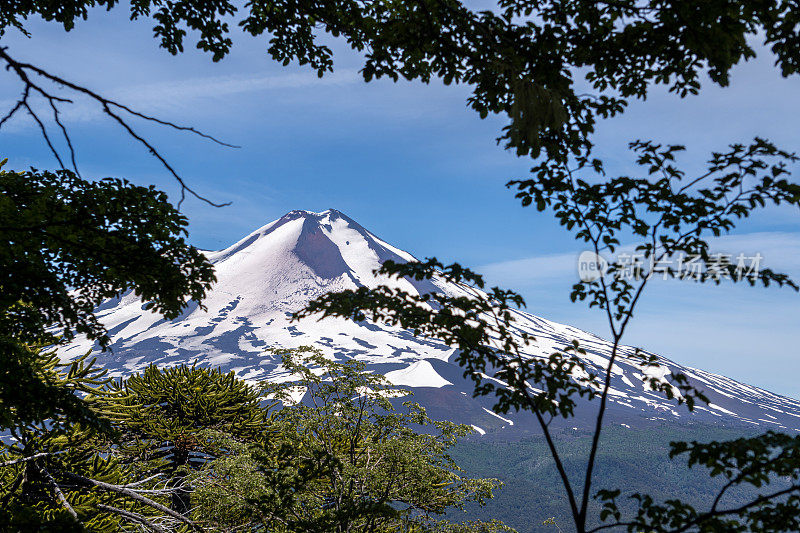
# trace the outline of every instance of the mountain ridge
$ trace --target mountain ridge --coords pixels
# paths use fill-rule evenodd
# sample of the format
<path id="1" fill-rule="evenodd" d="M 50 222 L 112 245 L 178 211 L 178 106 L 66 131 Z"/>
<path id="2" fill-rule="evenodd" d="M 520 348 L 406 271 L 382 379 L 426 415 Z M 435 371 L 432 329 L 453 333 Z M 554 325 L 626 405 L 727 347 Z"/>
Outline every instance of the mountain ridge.
<path id="1" fill-rule="evenodd" d="M 474 290 L 436 277 L 431 280 L 392 279 L 372 274 L 384 260 L 413 261 L 414 256 L 385 242 L 339 210 L 331 209 L 318 213 L 296 209 L 267 224 L 220 251 L 204 251 L 216 270 L 218 280 L 203 303 L 207 310 L 194 303 L 172 321 L 146 311 L 132 292 L 102 304 L 96 312 L 112 338 L 111 352 L 97 353 L 98 362 L 117 377 L 140 371 L 149 364 L 174 365 L 198 360 L 198 364 L 218 366 L 251 380 L 285 379 L 285 374 L 275 356 L 263 352 L 268 346 L 316 345 L 332 358 L 364 360 L 370 370 L 382 373 L 398 386 L 409 388 L 432 415 L 471 424 L 483 434 L 495 432 L 535 432 L 535 423 L 523 413 L 501 415 L 491 412 L 492 398 L 472 398 L 472 382 L 465 379 L 454 361 L 456 351 L 435 339 L 419 338 L 395 326 L 337 319 L 292 321 L 291 316 L 313 298 L 327 292 L 386 284 L 417 294 L 439 291 L 452 295 L 471 295 Z M 779 429 L 800 430 L 800 402 L 762 389 L 664 359 L 664 369 L 641 368 L 632 357 L 635 349 L 623 346 L 612 370 L 609 416 L 613 423 L 628 425 L 677 419 L 764 426 Z M 577 339 L 582 345 L 588 367 L 602 374 L 608 360 L 609 343 L 593 334 L 514 309 L 515 332 L 531 334 L 536 340 L 526 353 L 532 357 L 547 355 Z M 644 377 L 662 379 L 670 369 L 679 369 L 710 396 L 710 406 L 699 405 L 693 414 L 644 386 Z M 84 339 L 80 339 L 59 352 L 66 360 L 98 348 Z M 576 419 L 563 424 L 577 426 L 591 419 L 596 407 L 580 405 Z"/>

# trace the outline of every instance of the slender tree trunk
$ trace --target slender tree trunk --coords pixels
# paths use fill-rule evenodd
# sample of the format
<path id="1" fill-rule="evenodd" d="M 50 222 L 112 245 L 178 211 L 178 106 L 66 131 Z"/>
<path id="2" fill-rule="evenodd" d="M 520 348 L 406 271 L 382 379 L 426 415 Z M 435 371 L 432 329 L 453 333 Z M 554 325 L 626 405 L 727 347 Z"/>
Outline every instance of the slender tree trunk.
<path id="1" fill-rule="evenodd" d="M 188 517 L 191 506 L 191 494 L 189 490 L 184 487 L 187 475 L 184 470 L 189 462 L 189 454 L 187 450 L 176 447 L 174 454 L 175 468 L 169 484 L 170 488 L 174 489 L 171 494 L 170 508 L 174 511 Z"/>
<path id="2" fill-rule="evenodd" d="M 185 483 L 186 474 L 177 474 L 171 478 L 170 483 L 171 487 L 175 488 L 171 494 L 171 501 L 170 506 L 172 510 L 186 516 L 188 516 L 191 506 L 191 492 L 185 488 L 181 487 Z"/>

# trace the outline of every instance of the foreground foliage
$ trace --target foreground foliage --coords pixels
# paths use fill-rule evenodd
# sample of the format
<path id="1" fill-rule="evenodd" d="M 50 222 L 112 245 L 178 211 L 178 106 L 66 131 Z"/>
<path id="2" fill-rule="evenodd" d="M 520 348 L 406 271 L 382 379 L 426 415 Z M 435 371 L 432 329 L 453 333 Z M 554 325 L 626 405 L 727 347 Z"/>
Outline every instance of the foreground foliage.
<path id="1" fill-rule="evenodd" d="M 52 418 L 36 422 L 13 422 L 0 448 L 0 528 L 5 531 L 118 531 L 127 523 L 140 524 L 154 531 L 160 531 L 158 523 L 192 523 L 180 515 L 172 512 L 161 503 L 163 493 L 152 485 L 141 487 L 150 480 L 142 480 L 110 453 L 108 437 L 114 432 L 109 423 L 92 410 L 90 405 L 75 397 L 69 403 L 82 409 L 80 418 L 70 411 L 56 412 Z M 105 371 L 97 369 L 85 357 L 68 364 L 58 364 L 55 354 L 31 348 L 45 363 L 41 370 L 50 390 L 89 394 L 99 398 L 108 394 L 109 379 L 104 377 Z M 77 418 L 90 420 L 94 425 L 82 425 Z"/>
<path id="2" fill-rule="evenodd" d="M 632 99 L 645 98 L 653 85 L 662 85 L 681 97 L 699 92 L 704 77 L 721 86 L 728 86 L 731 67 L 756 55 L 758 40 L 775 55 L 775 63 L 784 77 L 800 71 L 799 12 L 795 0 L 689 0 L 671 3 L 659 0 L 574 1 L 570 0 L 501 0 L 476 8 L 456 0 L 389 1 L 385 0 L 320 2 L 251 0 L 242 5 L 226 0 L 156 2 L 151 0 L 135 0 L 126 5 L 115 0 L 70 0 L 58 3 L 22 1 L 0 3 L 0 35 L 16 30 L 27 34 L 27 18 L 36 15 L 71 30 L 97 6 L 128 10 L 131 20 L 150 19 L 158 45 L 174 56 L 191 43 L 218 62 L 230 53 L 236 28 L 256 37 L 268 37 L 267 52 L 272 59 L 287 66 L 291 62 L 307 65 L 321 76 L 333 69 L 333 53 L 328 36 L 339 37 L 348 47 L 364 55 L 362 74 L 366 81 L 381 78 L 462 83 L 473 88 L 467 104 L 483 118 L 494 113 L 508 118 L 499 140 L 516 153 L 566 162 L 571 155 L 589 154 L 597 120 L 622 113 Z M 193 193 L 159 152 L 129 125 L 129 118 L 143 118 L 184 131 L 198 131 L 144 115 L 32 64 L 17 61 L 8 50 L 0 49 L 0 58 L 25 88 L 16 105 L 11 104 L 8 115 L 35 109 L 28 104 L 31 96 L 44 98 L 53 108 L 53 119 L 68 139 L 56 109 L 67 102 L 49 86 L 54 83 L 95 102 L 100 110 L 153 153 L 180 182 L 183 191 Z M 45 135 L 45 139 L 62 167 L 69 164 Z"/>
<path id="3" fill-rule="evenodd" d="M 429 419 L 418 405 L 407 402 L 397 411 L 389 399 L 407 393 L 390 389 L 383 378 L 365 373 L 361 363 L 333 363 L 312 347 L 273 352 L 283 357 L 288 381 L 256 387 L 221 371 L 187 366 L 159 369 L 154 366 L 125 380 L 110 381 L 82 359 L 70 365 L 51 364 L 52 377 L 66 387 L 77 387 L 89 394 L 84 404 L 109 427 L 83 426 L 67 415 L 12 428 L 10 444 L 3 444 L 0 459 L 0 525 L 5 529 L 60 531 L 117 531 L 138 525 L 152 531 L 190 530 L 207 531 L 256 530 L 286 533 L 414 531 L 445 532 L 490 532 L 511 531 L 499 522 L 452 523 L 440 516 L 471 502 L 482 505 L 501 484 L 491 479 L 466 478 L 447 452 L 470 428 Z M 298 392 L 305 395 L 304 404 L 289 401 Z"/>
<path id="4" fill-rule="evenodd" d="M 68 171 L 54 172 L 32 170 L 21 172 L 2 170 L 3 161 L 0 167 L 0 327 L 0 429 L 68 414 L 85 423 L 94 423 L 84 419 L 89 413 L 69 388 L 57 388 L 65 383 L 52 379 L 52 362 L 31 347 L 64 343 L 81 333 L 98 342 L 100 347 L 106 347 L 110 339 L 94 313 L 100 304 L 129 290 L 143 299 L 145 306 L 168 318 L 177 316 L 192 300 L 198 303 L 215 279 L 211 266 L 199 251 L 185 242 L 187 219 L 169 203 L 165 194 L 150 187 L 139 187 L 122 180 L 86 181 Z"/>
<path id="5" fill-rule="evenodd" d="M 226 527 L 266 527 L 276 531 L 386 532 L 391 531 L 460 531 L 494 531 L 501 525 L 479 522 L 469 525 L 457 525 L 431 519 L 449 509 L 457 509 L 469 502 L 483 504 L 500 484 L 495 480 L 465 478 L 446 451 L 471 430 L 464 426 L 429 419 L 419 405 L 405 401 L 398 411 L 389 398 L 408 394 L 391 388 L 382 376 L 365 373 L 362 362 L 336 363 L 312 348 L 272 352 L 281 356 L 292 379 L 265 387 L 268 394 L 289 404 L 274 413 L 270 426 L 270 438 L 255 446 L 238 439 L 222 440 L 237 453 L 207 464 L 199 479 L 204 485 L 198 492 L 204 517 Z M 306 392 L 302 403 L 294 403 L 291 398 L 300 391 Z"/>
<path id="6" fill-rule="evenodd" d="M 0 270 L 3 276 L 0 298 L 0 325 L 5 333 L 27 342 L 53 342 L 70 340 L 77 334 L 84 334 L 104 347 L 110 342 L 106 332 L 96 317 L 95 310 L 103 302 L 131 289 L 147 307 L 169 319 L 178 316 L 190 300 L 199 302 L 215 279 L 212 268 L 202 253 L 184 240 L 188 220 L 170 204 L 165 194 L 152 187 L 135 186 L 119 178 L 88 182 L 67 171 L 54 172 L 33 170 L 21 172 L 0 170 L 0 235 L 4 244 L 0 249 Z"/>
<path id="7" fill-rule="evenodd" d="M 72 530 L 118 531 L 120 520 L 158 527 L 147 518 L 154 514 L 171 523 L 192 522 L 162 505 L 160 489 L 127 485 L 139 481 L 134 471 L 103 450 L 118 429 L 85 399 L 109 396 L 109 380 L 84 357 L 62 365 L 53 350 L 43 348 L 67 342 L 81 333 L 105 348 L 110 340 L 95 314 L 98 305 L 129 290 L 145 300 L 145 306 L 169 318 L 178 315 L 191 300 L 199 301 L 214 280 L 213 269 L 202 254 L 184 241 L 187 220 L 168 201 L 166 195 L 150 187 L 138 187 L 121 180 L 86 181 L 69 171 L 5 171 L 0 163 L 0 272 L 0 330 L 0 429 L 10 433 L 10 444 L 3 444 L 2 475 L 2 524 L 4 529 L 65 531 Z"/>
<path id="8" fill-rule="evenodd" d="M 635 359 L 642 367 L 660 367 L 658 357 L 637 351 L 623 353 L 622 339 L 646 286 L 655 275 L 685 280 L 687 274 L 675 265 L 691 259 L 701 266 L 689 279 L 702 284 L 726 282 L 786 286 L 796 291 L 799 285 L 786 275 L 764 268 L 743 274 L 729 256 L 713 253 L 711 239 L 730 232 L 738 222 L 768 205 L 800 206 L 800 186 L 788 180 L 788 166 L 798 158 L 759 138 L 749 145 L 733 145 L 726 151 L 712 154 L 706 172 L 690 178 L 674 164 L 682 146 L 664 146 L 649 142 L 630 143 L 642 171 L 642 177 L 606 177 L 602 161 L 578 156 L 571 162 L 548 159 L 534 167 L 530 178 L 508 182 L 524 206 L 535 205 L 540 212 L 550 208 L 559 222 L 590 248 L 598 276 L 576 282 L 570 295 L 573 301 L 586 301 L 605 315 L 611 336 L 610 354 L 603 374 L 590 372 L 581 358 L 582 350 L 577 341 L 546 357 L 532 357 L 525 352 L 531 338 L 515 331 L 512 308 L 524 306 L 523 298 L 512 291 L 485 287 L 482 277 L 457 264 L 445 266 L 435 259 L 401 264 L 386 261 L 377 273 L 390 276 L 423 279 L 439 278 L 465 286 L 471 295 L 454 297 L 443 293 L 413 294 L 388 286 L 366 287 L 325 295 L 311 302 L 296 318 L 315 315 L 379 321 L 441 340 L 458 349 L 456 360 L 476 383 L 475 394 L 495 396 L 495 411 L 526 410 L 536 415 L 566 494 L 574 526 L 579 533 L 616 528 L 631 531 L 778 531 L 800 520 L 800 439 L 770 432 L 745 441 L 675 443 L 670 455 L 687 457 L 688 464 L 706 466 L 712 476 L 725 475 L 727 483 L 707 509 L 697 510 L 692 503 L 675 500 L 659 503 L 646 494 L 629 494 L 639 505 L 633 516 L 623 517 L 617 501 L 623 492 L 617 488 L 594 489 L 596 464 L 615 360 L 622 356 Z M 569 475 L 550 430 L 552 419 L 573 417 L 579 399 L 597 400 L 596 421 L 582 476 Z M 643 377 L 644 385 L 693 410 L 695 403 L 708 400 L 682 373 L 664 371 L 664 378 Z M 755 498 L 737 508 L 720 505 L 726 491 L 743 484 L 763 489 Z M 632 266 L 625 253 L 606 261 L 600 256 L 618 251 L 625 238 L 642 258 Z M 589 527 L 592 496 L 602 504 L 602 526 Z M 775 477 L 789 480 L 789 486 L 769 490 L 769 481 Z"/>

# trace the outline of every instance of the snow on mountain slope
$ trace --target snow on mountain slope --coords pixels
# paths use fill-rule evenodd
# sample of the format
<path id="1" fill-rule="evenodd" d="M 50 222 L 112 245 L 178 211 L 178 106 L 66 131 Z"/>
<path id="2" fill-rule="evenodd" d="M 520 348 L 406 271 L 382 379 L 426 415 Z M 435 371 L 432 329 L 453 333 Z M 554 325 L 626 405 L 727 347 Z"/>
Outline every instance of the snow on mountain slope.
<path id="1" fill-rule="evenodd" d="M 439 341 L 417 337 L 397 327 L 335 319 L 291 321 L 291 315 L 311 299 L 326 292 L 382 284 L 390 284 L 412 293 L 443 291 L 449 294 L 468 294 L 469 289 L 437 279 L 422 282 L 378 278 L 372 273 L 384 260 L 411 261 L 413 256 L 386 243 L 337 210 L 321 212 L 292 211 L 227 248 L 206 254 L 215 267 L 218 280 L 204 302 L 206 311 L 193 304 L 178 318 L 168 321 L 143 309 L 142 303 L 130 292 L 99 307 L 98 316 L 113 338 L 112 352 L 97 353 L 98 361 L 115 375 L 127 375 L 141 370 L 150 364 L 171 365 L 194 361 L 236 371 L 242 378 L 255 380 L 276 378 L 281 370 L 275 357 L 263 351 L 270 346 L 315 345 L 334 357 L 364 360 L 370 369 L 384 374 L 397 385 L 413 389 L 415 396 L 435 416 L 475 425 L 486 431 L 532 426 L 524 415 L 512 414 L 501 417 L 488 410 L 492 399 L 471 399 L 472 383 L 463 378 L 461 369 L 453 363 L 454 350 Z M 626 348 L 612 369 L 611 420 L 707 420 L 753 424 L 777 428 L 800 429 L 800 403 L 730 379 L 666 361 L 666 366 L 684 371 L 711 399 L 711 406 L 699 406 L 693 415 L 642 384 L 643 370 L 628 357 L 634 350 Z M 586 365 L 600 372 L 606 365 L 610 344 L 596 336 L 570 326 L 558 324 L 521 311 L 515 311 L 516 328 L 536 337 L 528 352 L 532 357 L 549 354 L 577 339 L 586 351 Z M 67 360 L 97 347 L 80 339 L 59 353 Z M 578 421 L 594 412 L 593 405 L 579 408 Z"/>

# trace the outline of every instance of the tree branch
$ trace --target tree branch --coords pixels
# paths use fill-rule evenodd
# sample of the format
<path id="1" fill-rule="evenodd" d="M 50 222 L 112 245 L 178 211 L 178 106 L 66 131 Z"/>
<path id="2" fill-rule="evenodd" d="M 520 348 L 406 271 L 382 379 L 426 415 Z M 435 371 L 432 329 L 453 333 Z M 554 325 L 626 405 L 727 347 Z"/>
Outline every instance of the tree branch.
<path id="1" fill-rule="evenodd" d="M 56 495 L 57 498 L 62 505 L 74 519 L 76 522 L 80 522 L 78 516 L 76 512 L 73 508 L 68 501 L 66 497 L 61 490 L 58 484 L 52 476 L 46 469 L 42 468 L 41 472 L 48 481 Z"/>
<path id="2" fill-rule="evenodd" d="M 149 506 L 168 515 L 173 518 L 186 524 L 195 530 L 202 531 L 202 529 L 194 522 L 181 514 L 138 493 L 123 486 L 115 485 L 96 480 L 69 472 L 62 472 L 65 476 L 83 484 L 95 487 L 112 492 L 124 495 L 132 499 Z"/>
<path id="3" fill-rule="evenodd" d="M 37 459 L 45 456 L 56 455 L 52 452 L 42 452 L 30 456 L 4 462 L 0 464 L 0 468 L 2 468 L 29 461 Z M 64 453 L 62 452 L 56 452 L 59 453 Z"/>
<path id="4" fill-rule="evenodd" d="M 132 521 L 138 522 L 156 533 L 166 533 L 166 530 L 149 521 L 141 514 L 102 504 L 97 504 L 97 507 L 102 510 L 117 514 L 126 518 Z"/>
<path id="5" fill-rule="evenodd" d="M 72 100 L 54 95 L 31 79 L 30 72 L 50 82 L 72 90 L 89 98 L 100 105 L 102 112 L 120 125 L 135 140 L 146 148 L 161 164 L 180 185 L 181 198 L 177 204 L 179 208 L 187 193 L 212 206 L 219 207 L 230 205 L 230 202 L 216 203 L 194 191 L 151 143 L 134 131 L 132 127 L 118 111 L 124 112 L 134 117 L 179 131 L 191 133 L 225 147 L 236 148 L 240 147 L 222 141 L 193 127 L 181 125 L 137 111 L 126 105 L 105 97 L 87 88 L 50 73 L 34 65 L 17 61 L 8 54 L 7 47 L 0 47 L 0 59 L 6 63 L 6 70 L 14 72 L 23 84 L 23 93 L 14 105 L 0 120 L 0 128 L 22 109 L 27 111 L 38 125 L 46 144 L 55 157 L 62 169 L 66 168 L 62 158 L 49 136 L 43 122 L 30 106 L 29 101 L 32 90 L 42 96 L 48 103 L 52 111 L 54 121 L 61 131 L 68 148 L 69 155 L 74 171 L 78 174 L 74 146 L 60 115 L 58 103 L 72 103 Z"/>

